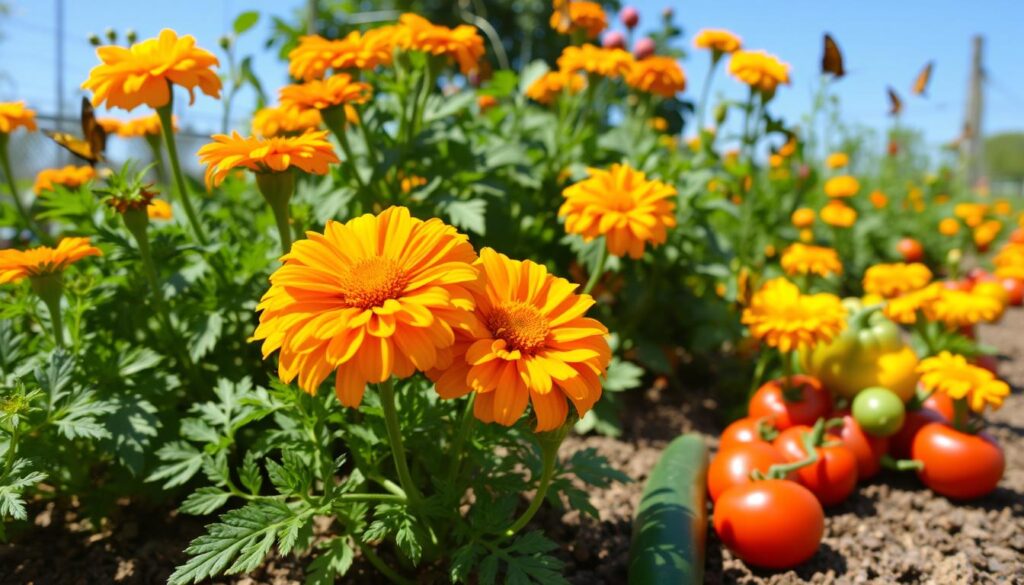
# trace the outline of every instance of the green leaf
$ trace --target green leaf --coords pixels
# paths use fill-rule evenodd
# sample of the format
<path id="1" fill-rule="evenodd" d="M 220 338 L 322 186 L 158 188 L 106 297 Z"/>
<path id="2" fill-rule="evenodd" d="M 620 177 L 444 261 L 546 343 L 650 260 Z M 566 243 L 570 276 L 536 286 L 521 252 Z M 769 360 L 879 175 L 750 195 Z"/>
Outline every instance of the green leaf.
<path id="1" fill-rule="evenodd" d="M 201 452 L 185 441 L 176 441 L 165 445 L 157 451 L 157 455 L 160 460 L 169 463 L 160 466 L 145 479 L 150 482 L 167 479 L 163 485 L 164 489 L 184 484 L 196 474 L 202 466 L 204 458 Z"/>
<path id="2" fill-rule="evenodd" d="M 160 422 L 156 415 L 157 407 L 137 394 L 115 400 L 113 412 L 106 417 L 105 422 L 113 443 L 115 452 L 119 460 L 135 475 L 142 474 L 145 465 L 146 456 L 152 452 L 151 443 L 158 434 Z"/>
<path id="3" fill-rule="evenodd" d="M 211 513 L 225 505 L 232 494 L 213 487 L 203 487 L 188 496 L 180 506 L 180 510 L 184 513 L 192 515 L 206 515 Z"/>
<path id="4" fill-rule="evenodd" d="M 263 478 L 258 464 L 256 460 L 256 453 L 253 451 L 248 451 L 244 457 L 242 466 L 239 470 L 239 477 L 243 485 L 253 495 L 258 495 L 262 488 Z"/>
<path id="5" fill-rule="evenodd" d="M 462 583 L 467 582 L 471 572 L 480 556 L 485 550 L 483 547 L 474 543 L 471 543 L 458 548 L 453 555 L 449 568 L 449 579 L 454 583 Z"/>
<path id="6" fill-rule="evenodd" d="M 401 552 L 407 556 L 414 566 L 418 564 L 422 551 L 422 546 L 419 542 L 415 529 L 414 520 L 405 507 L 386 504 L 377 506 L 374 512 L 374 521 L 363 531 L 362 540 L 368 543 L 376 543 L 382 541 L 390 535 L 394 536 L 396 544 Z"/>
<path id="7" fill-rule="evenodd" d="M 4 518 L 11 518 L 19 520 L 25 520 L 27 516 L 23 494 L 25 490 L 44 480 L 48 476 L 44 473 L 39 471 L 30 471 L 30 460 L 22 458 L 14 461 L 0 485 L 0 526 Z"/>
<path id="8" fill-rule="evenodd" d="M 241 35 L 249 30 L 258 23 L 260 15 L 259 11 L 247 11 L 239 14 L 234 21 L 233 26 L 234 33 L 237 35 Z"/>
<path id="9" fill-rule="evenodd" d="M 643 368 L 631 362 L 625 361 L 615 357 L 611 361 L 608 367 L 607 375 L 602 385 L 605 391 L 614 392 L 618 392 L 639 387 L 641 383 L 644 372 Z"/>
<path id="10" fill-rule="evenodd" d="M 475 199 L 466 201 L 451 201 L 445 206 L 445 210 L 451 221 L 451 223 L 457 227 L 477 233 L 481 235 L 485 235 L 486 229 L 486 217 L 487 201 L 482 199 Z"/>
<path id="11" fill-rule="evenodd" d="M 568 463 L 568 470 L 582 481 L 592 486 L 603 488 L 610 486 L 612 482 L 628 483 L 632 481 L 626 474 L 612 467 L 604 457 L 598 454 L 596 448 L 588 448 L 573 454 Z"/>
<path id="12" fill-rule="evenodd" d="M 315 559 L 308 567 L 308 574 L 305 581 L 305 585 L 334 585 L 338 579 L 344 576 L 352 566 L 354 555 L 346 537 L 336 537 L 328 543 L 326 551 L 319 553 Z"/>
<path id="13" fill-rule="evenodd" d="M 206 319 L 191 330 L 188 351 L 193 361 L 198 362 L 214 348 L 221 335 L 223 326 L 223 318 L 220 312 L 216 311 L 212 311 L 206 315 Z"/>

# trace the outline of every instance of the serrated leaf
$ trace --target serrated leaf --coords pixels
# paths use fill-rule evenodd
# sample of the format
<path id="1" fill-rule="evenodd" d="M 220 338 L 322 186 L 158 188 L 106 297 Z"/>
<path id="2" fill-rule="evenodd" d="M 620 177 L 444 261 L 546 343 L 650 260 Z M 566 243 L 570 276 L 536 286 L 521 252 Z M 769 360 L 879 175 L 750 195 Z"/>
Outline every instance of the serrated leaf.
<path id="1" fill-rule="evenodd" d="M 466 582 L 479 557 L 485 549 L 475 543 L 471 543 L 458 548 L 452 556 L 448 571 L 449 579 L 454 583 Z"/>
<path id="2" fill-rule="evenodd" d="M 487 201 L 483 199 L 475 199 L 464 201 L 451 201 L 445 206 L 445 210 L 454 226 L 477 233 L 481 235 L 485 235 L 486 229 L 486 217 Z"/>
<path id="3" fill-rule="evenodd" d="M 604 390 L 612 392 L 618 392 L 639 387 L 641 383 L 644 372 L 643 368 L 631 362 L 622 360 L 616 357 L 610 361 L 607 371 L 607 375 L 602 384 Z"/>
<path id="4" fill-rule="evenodd" d="M 119 460 L 135 475 L 142 474 L 145 465 L 146 455 L 152 453 L 151 442 L 157 435 L 160 422 L 156 415 L 157 409 L 153 404 L 137 395 L 115 401 L 113 412 L 105 418 L 105 423 L 114 445 L 114 450 Z"/>
<path id="5" fill-rule="evenodd" d="M 206 515 L 211 513 L 225 505 L 230 497 L 231 494 L 214 487 L 203 487 L 188 496 L 181 504 L 180 509 L 183 513 L 194 515 Z"/>
<path id="6" fill-rule="evenodd" d="M 190 334 L 190 340 L 188 350 L 192 360 L 198 362 L 210 352 L 214 348 L 222 333 L 223 325 L 223 318 L 219 312 L 214 311 L 207 314 L 205 319 L 193 328 Z"/>
<path id="7" fill-rule="evenodd" d="M 184 484 L 202 468 L 204 458 L 202 453 L 190 444 L 184 441 L 176 441 L 165 445 L 157 451 L 157 455 L 160 460 L 169 463 L 160 466 L 145 479 L 150 482 L 167 479 L 163 485 L 164 489 Z"/>
<path id="8" fill-rule="evenodd" d="M 254 451 L 248 451 L 244 457 L 242 466 L 239 470 L 239 477 L 243 485 L 252 495 L 258 495 L 262 488 L 263 478 L 258 464 L 256 460 L 256 455 Z"/>
<path id="9" fill-rule="evenodd" d="M 340 577 L 344 576 L 352 566 L 354 555 L 346 537 L 335 537 L 327 546 L 326 551 L 319 554 L 308 567 L 309 573 L 305 581 L 305 585 L 334 585 Z"/>
<path id="10" fill-rule="evenodd" d="M 598 454 L 595 448 L 587 448 L 573 454 L 569 461 L 569 468 L 574 475 L 585 483 L 597 487 L 607 487 L 614 481 L 622 483 L 628 483 L 632 481 L 627 475 L 611 466 L 606 458 Z"/>
<path id="11" fill-rule="evenodd" d="M 376 543 L 382 541 L 389 536 L 393 536 L 396 544 L 401 552 L 415 565 L 419 562 L 422 552 L 422 548 L 415 530 L 414 520 L 405 507 L 385 504 L 377 506 L 374 512 L 374 519 L 364 531 L 362 537 L 363 542 Z"/>

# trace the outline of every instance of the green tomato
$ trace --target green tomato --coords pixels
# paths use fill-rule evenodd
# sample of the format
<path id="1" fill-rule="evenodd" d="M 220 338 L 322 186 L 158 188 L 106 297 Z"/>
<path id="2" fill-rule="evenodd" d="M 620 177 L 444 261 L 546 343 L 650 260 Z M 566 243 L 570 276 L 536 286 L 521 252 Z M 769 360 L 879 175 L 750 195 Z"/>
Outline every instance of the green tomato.
<path id="1" fill-rule="evenodd" d="M 905 417 L 905 407 L 903 401 L 893 392 L 883 387 L 873 387 L 862 390 L 853 400 L 851 410 L 854 418 L 867 434 L 878 437 L 888 437 L 898 432 L 903 425 Z"/>

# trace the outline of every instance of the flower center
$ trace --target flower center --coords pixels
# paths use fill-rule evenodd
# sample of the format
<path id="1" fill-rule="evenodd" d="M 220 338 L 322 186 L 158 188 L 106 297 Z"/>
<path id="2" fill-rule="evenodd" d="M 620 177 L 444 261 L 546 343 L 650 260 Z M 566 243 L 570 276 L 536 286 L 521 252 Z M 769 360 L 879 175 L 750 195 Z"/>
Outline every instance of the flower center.
<path id="1" fill-rule="evenodd" d="M 395 260 L 382 257 L 371 257 L 359 261 L 351 266 L 348 271 L 340 275 L 340 284 L 341 294 L 347 306 L 365 309 L 382 306 L 386 300 L 398 298 L 409 282 L 409 277 Z"/>
<path id="2" fill-rule="evenodd" d="M 497 306 L 487 319 L 488 328 L 494 336 L 503 340 L 509 345 L 510 349 L 518 350 L 525 354 L 532 354 L 543 346 L 550 331 L 547 321 L 536 307 L 525 303 L 510 301 Z"/>

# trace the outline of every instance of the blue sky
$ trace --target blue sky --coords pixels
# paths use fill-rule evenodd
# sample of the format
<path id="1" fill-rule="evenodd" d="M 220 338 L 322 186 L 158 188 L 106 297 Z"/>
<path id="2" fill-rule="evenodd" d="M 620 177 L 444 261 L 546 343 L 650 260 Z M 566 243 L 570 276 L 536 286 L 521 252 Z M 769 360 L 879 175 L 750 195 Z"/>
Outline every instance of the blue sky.
<path id="1" fill-rule="evenodd" d="M 903 123 L 923 129 L 930 144 L 937 144 L 955 138 L 962 124 L 971 36 L 979 32 L 986 36 L 986 66 L 991 79 L 986 91 L 986 132 L 1024 128 L 1024 46 L 1019 39 L 1024 23 L 1024 3 L 1017 0 L 965 1 L 961 0 L 825 2 L 821 0 L 760 1 L 756 0 L 640 0 L 634 3 L 642 12 L 641 30 L 657 22 L 664 7 L 671 5 L 686 33 L 685 44 L 700 27 L 724 27 L 739 33 L 748 48 L 765 48 L 793 65 L 793 86 L 781 89 L 773 109 L 794 121 L 807 111 L 817 79 L 823 32 L 829 31 L 844 50 L 849 75 L 837 85 L 845 119 L 879 129 L 887 126 L 885 88 L 891 83 L 908 102 Z M 70 109 L 77 110 L 77 86 L 97 60 L 85 38 L 110 26 L 122 31 L 134 27 L 142 38 L 155 35 L 163 26 L 196 35 L 201 46 L 215 50 L 218 37 L 229 30 L 236 13 L 254 8 L 265 13 L 258 26 L 240 43 L 240 52 L 255 54 L 257 72 L 270 89 L 285 81 L 285 67 L 261 46 L 271 27 L 266 14 L 291 15 L 302 0 L 258 1 L 220 0 L 66 0 L 66 84 Z M 55 0 L 12 0 L 12 15 L 2 21 L 0 47 L 0 99 L 25 99 L 43 114 L 55 112 Z M 218 129 L 221 104 L 199 95 L 195 106 L 182 111 L 184 124 L 200 131 Z M 919 69 L 929 60 L 937 61 L 928 99 L 911 99 L 908 88 Z M 690 80 L 689 96 L 695 96 L 707 67 L 706 55 L 693 53 L 684 65 Z M 731 80 L 719 76 L 714 92 L 740 98 L 744 91 Z M 238 97 L 236 118 L 251 110 L 252 95 Z"/>

